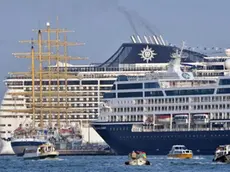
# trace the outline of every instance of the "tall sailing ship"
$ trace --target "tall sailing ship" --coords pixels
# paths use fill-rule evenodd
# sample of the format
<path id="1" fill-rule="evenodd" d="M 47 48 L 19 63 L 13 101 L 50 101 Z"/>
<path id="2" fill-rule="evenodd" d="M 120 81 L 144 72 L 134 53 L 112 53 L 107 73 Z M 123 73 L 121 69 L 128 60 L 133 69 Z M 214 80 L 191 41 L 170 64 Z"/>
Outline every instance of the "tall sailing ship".
<path id="1" fill-rule="evenodd" d="M 38 45 L 38 52 L 34 52 L 34 57 L 40 64 L 39 70 L 34 72 L 34 83 L 32 76 L 32 71 L 25 73 L 11 73 L 4 81 L 8 89 L 2 101 L 0 116 L 0 132 L 1 136 L 0 149 L 0 153 L 4 154 L 13 153 L 10 143 L 12 139 L 12 133 L 21 129 L 26 130 L 32 126 L 39 128 L 48 129 L 52 122 L 52 127 L 55 131 L 51 130 L 52 136 L 52 141 L 59 137 L 57 130 L 63 132 L 62 136 L 69 142 L 59 143 L 60 148 L 66 148 L 67 143 L 72 145 L 70 149 L 74 148 L 74 144 L 69 143 L 79 143 L 74 139 L 73 132 L 83 136 L 80 140 L 84 142 L 103 142 L 103 140 L 92 127 L 90 127 L 89 122 L 97 119 L 100 112 L 100 104 L 102 101 L 104 93 L 109 92 L 112 87 L 114 82 L 119 75 L 134 76 L 145 76 L 145 72 L 156 71 L 165 71 L 167 67 L 171 55 L 177 47 L 166 44 L 162 36 L 154 35 L 148 37 L 144 35 L 144 39 L 139 36 L 131 36 L 132 43 L 123 43 L 120 47 L 110 58 L 103 63 L 86 65 L 73 65 L 68 62 L 72 58 L 67 55 L 67 45 L 83 45 L 76 43 L 67 44 L 66 35 L 61 43 L 59 33 L 68 31 L 64 29 L 52 29 L 48 23 L 46 28 L 40 30 L 40 35 L 38 40 L 21 41 Z M 206 75 L 211 76 L 224 75 L 224 63 L 222 57 L 218 60 L 210 58 L 203 54 L 186 49 L 183 51 L 182 66 L 183 70 L 193 70 L 194 66 L 196 71 L 195 75 L 200 76 Z M 13 54 L 17 57 L 31 58 L 31 52 L 24 54 L 19 53 Z M 55 33 L 56 39 L 51 41 L 50 37 L 51 33 Z M 63 51 L 65 55 L 60 55 L 59 47 L 64 46 Z M 34 84 L 34 100 L 32 94 L 33 90 L 33 82 Z M 46 41 L 44 38 L 44 33 L 46 33 Z M 50 53 L 53 49 L 56 53 Z M 214 72 L 216 68 L 221 69 Z M 68 137 L 65 137 L 67 133 Z"/>
<path id="2" fill-rule="evenodd" d="M 173 145 L 184 145 L 192 150 L 194 154 L 211 155 L 219 145 L 223 145 L 230 142 L 230 102 L 230 59 L 225 61 L 225 76 L 207 77 L 196 77 L 194 72 L 181 71 L 181 60 L 182 53 L 172 53 L 172 59 L 169 64 L 167 71 L 157 71 L 149 73 L 142 77 L 119 76 L 114 83 L 110 92 L 104 94 L 104 98 L 103 105 L 101 109 L 101 113 L 98 120 L 92 122 L 93 126 L 100 136 L 109 144 L 111 148 L 115 150 L 117 154 L 124 155 L 128 154 L 131 150 L 143 150 L 152 155 L 166 155 L 170 150 Z"/>

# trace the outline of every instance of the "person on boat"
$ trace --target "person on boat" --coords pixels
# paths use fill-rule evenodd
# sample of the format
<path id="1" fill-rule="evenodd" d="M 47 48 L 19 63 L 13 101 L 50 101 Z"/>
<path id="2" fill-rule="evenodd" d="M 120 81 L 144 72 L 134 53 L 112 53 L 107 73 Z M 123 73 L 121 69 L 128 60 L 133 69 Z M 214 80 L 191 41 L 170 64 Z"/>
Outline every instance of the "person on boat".
<path id="1" fill-rule="evenodd" d="M 131 155 L 131 159 L 136 159 L 137 157 L 137 153 L 134 151 L 132 151 Z"/>
<path id="2" fill-rule="evenodd" d="M 45 152 L 43 147 L 40 148 L 40 153 L 44 153 Z"/>

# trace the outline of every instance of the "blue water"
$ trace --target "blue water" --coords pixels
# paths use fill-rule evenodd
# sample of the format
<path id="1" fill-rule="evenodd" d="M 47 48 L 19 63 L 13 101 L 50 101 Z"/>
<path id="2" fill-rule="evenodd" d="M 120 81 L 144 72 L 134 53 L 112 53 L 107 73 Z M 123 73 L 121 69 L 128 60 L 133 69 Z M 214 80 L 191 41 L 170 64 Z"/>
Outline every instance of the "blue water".
<path id="1" fill-rule="evenodd" d="M 27 172 L 31 171 L 36 172 L 134 172 L 138 171 L 145 172 L 181 172 L 215 172 L 225 172 L 230 171 L 230 164 L 216 163 L 212 162 L 212 156 L 196 156 L 192 159 L 188 160 L 173 159 L 169 159 L 164 156 L 148 156 L 149 161 L 153 164 L 150 166 L 127 166 L 123 164 L 127 160 L 127 156 L 75 156 L 59 157 L 59 159 L 51 160 L 23 160 L 22 158 L 14 156 L 2 156 L 0 159 L 0 172 Z"/>

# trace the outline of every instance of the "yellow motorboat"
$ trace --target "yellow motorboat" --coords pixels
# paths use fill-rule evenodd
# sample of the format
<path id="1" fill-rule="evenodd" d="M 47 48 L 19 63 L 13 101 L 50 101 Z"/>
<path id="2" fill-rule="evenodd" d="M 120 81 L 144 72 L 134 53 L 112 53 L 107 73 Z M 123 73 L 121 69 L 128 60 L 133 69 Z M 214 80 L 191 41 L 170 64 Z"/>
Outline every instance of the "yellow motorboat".
<path id="1" fill-rule="evenodd" d="M 168 157 L 176 158 L 185 159 L 191 159 L 193 156 L 192 150 L 187 149 L 184 145 L 173 145 L 173 146 L 168 155 Z"/>

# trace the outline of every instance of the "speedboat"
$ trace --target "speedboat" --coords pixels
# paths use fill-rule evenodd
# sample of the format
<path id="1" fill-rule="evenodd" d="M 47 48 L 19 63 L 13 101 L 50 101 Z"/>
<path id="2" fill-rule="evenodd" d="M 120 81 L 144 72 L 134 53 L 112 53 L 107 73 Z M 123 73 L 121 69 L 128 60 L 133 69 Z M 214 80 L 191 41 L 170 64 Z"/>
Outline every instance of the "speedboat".
<path id="1" fill-rule="evenodd" d="M 217 162 L 230 163 L 230 145 L 220 145 L 220 146 L 216 148 L 215 154 L 213 160 L 215 162 Z"/>
<path id="2" fill-rule="evenodd" d="M 26 159 L 40 159 L 53 158 L 57 158 L 55 157 L 59 156 L 59 152 L 55 150 L 54 145 L 50 143 L 45 143 L 47 144 L 43 144 L 37 147 L 39 148 L 35 149 L 32 148 L 31 150 L 30 148 L 24 150 L 24 153 L 23 158 Z"/>
<path id="3" fill-rule="evenodd" d="M 193 156 L 192 150 L 187 149 L 184 145 L 173 145 L 172 148 L 169 153 L 168 156 L 169 157 L 175 158 L 188 159 L 192 158 Z"/>
<path id="4" fill-rule="evenodd" d="M 145 152 L 137 151 L 135 152 L 134 150 L 133 152 L 129 154 L 129 161 L 127 161 L 126 160 L 125 165 L 139 165 L 137 166 L 146 165 L 150 165 L 150 163 L 147 159 L 146 153 Z"/>

